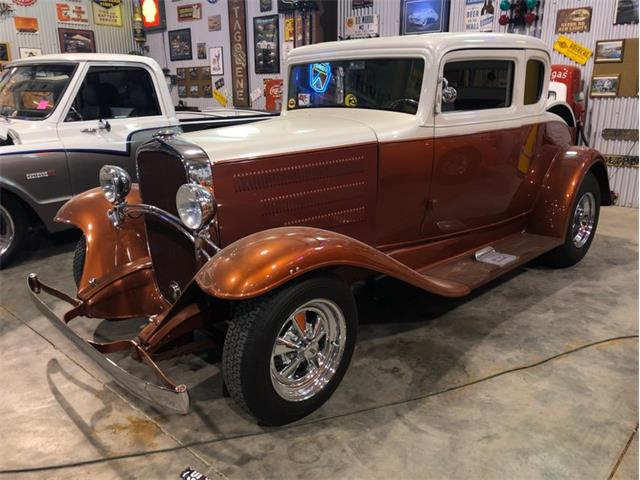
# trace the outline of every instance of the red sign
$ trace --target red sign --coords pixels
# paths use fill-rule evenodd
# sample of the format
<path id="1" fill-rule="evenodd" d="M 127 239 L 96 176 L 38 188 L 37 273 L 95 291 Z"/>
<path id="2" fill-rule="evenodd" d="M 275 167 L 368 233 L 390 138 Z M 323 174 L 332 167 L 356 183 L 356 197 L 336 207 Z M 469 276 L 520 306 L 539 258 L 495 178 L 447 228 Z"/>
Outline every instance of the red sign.
<path id="1" fill-rule="evenodd" d="M 38 20 L 34 17 L 20 17 L 16 16 L 18 17 L 14 17 L 14 22 L 16 30 L 20 32 L 36 33 L 39 29 Z"/>
<path id="2" fill-rule="evenodd" d="M 267 111 L 274 112 L 280 111 L 282 103 L 283 83 L 283 79 L 264 79 L 264 85 L 265 107 Z"/>
<path id="3" fill-rule="evenodd" d="M 143 22 L 143 26 L 146 28 L 161 27 L 161 18 L 159 0 L 141 0 L 141 6 Z"/>

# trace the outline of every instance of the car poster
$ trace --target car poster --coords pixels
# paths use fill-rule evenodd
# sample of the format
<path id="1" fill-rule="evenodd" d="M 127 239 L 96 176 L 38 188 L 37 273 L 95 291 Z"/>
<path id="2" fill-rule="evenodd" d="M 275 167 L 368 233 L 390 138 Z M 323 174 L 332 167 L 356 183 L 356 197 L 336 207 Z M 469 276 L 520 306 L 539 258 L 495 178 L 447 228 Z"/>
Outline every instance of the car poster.
<path id="1" fill-rule="evenodd" d="M 258 17 L 254 18 L 255 70 L 255 74 L 271 74 L 280 72 L 279 43 L 278 24 L 279 22 L 278 15 L 270 15 L 268 16 Z"/>
<path id="2" fill-rule="evenodd" d="M 464 29 L 468 32 L 491 32 L 493 29 L 493 24 L 495 7 L 493 6 L 492 2 L 485 0 L 465 0 L 465 10 Z"/>
<path id="3" fill-rule="evenodd" d="M 441 32 L 448 31 L 448 20 L 449 0 L 403 0 L 402 5 L 401 28 L 400 35 L 406 35 Z"/>
<path id="4" fill-rule="evenodd" d="M 635 24 L 639 23 L 639 16 L 638 12 L 639 4 L 638 0 L 617 0 L 616 5 L 616 12 L 615 17 L 614 24 Z"/>
<path id="5" fill-rule="evenodd" d="M 96 53 L 94 34 L 93 31 L 87 30 L 66 29 L 60 28 L 58 29 L 61 52 L 64 53 Z"/>

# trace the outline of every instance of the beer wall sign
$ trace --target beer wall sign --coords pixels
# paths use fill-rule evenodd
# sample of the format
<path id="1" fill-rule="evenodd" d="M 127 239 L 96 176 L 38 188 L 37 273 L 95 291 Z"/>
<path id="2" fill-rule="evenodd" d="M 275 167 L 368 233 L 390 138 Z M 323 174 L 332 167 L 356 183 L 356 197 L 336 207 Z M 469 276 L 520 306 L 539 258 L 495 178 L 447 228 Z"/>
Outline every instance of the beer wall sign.
<path id="1" fill-rule="evenodd" d="M 228 0 L 229 24 L 231 51 L 232 79 L 233 105 L 237 107 L 250 107 L 248 79 L 246 36 L 246 17 L 245 0 Z"/>

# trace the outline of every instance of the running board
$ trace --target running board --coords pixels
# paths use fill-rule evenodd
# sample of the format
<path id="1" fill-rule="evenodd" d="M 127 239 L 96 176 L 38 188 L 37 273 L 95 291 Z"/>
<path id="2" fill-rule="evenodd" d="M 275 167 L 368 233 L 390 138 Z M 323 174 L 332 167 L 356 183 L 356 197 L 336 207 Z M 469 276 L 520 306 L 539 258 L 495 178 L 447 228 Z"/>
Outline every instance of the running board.
<path id="1" fill-rule="evenodd" d="M 494 242 L 482 248 L 469 251 L 420 271 L 424 275 L 449 282 L 455 282 L 466 286 L 470 289 L 474 289 L 484 284 L 562 244 L 563 239 L 520 232 Z"/>

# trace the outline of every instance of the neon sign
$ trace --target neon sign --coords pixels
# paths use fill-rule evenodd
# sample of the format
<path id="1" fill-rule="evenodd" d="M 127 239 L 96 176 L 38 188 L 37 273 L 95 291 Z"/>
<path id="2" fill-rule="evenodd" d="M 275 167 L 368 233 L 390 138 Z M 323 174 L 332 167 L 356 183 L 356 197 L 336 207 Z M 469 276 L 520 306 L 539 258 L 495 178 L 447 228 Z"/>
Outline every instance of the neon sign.
<path id="1" fill-rule="evenodd" d="M 142 8 L 143 24 L 145 28 L 159 27 L 161 24 L 160 8 L 158 0 L 142 0 Z"/>
<path id="2" fill-rule="evenodd" d="M 309 65 L 309 85 L 316 93 L 324 94 L 328 88 L 332 75 L 331 67 L 330 63 L 317 63 Z"/>

